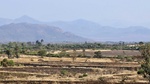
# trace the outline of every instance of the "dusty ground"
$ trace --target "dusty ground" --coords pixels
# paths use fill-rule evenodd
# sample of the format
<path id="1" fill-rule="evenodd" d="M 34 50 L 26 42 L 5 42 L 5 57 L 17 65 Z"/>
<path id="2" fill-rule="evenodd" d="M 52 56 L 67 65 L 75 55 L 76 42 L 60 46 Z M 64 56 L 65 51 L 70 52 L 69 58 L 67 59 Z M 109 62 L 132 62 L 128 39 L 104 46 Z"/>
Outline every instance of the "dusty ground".
<path id="1" fill-rule="evenodd" d="M 117 68 L 116 69 L 115 64 L 117 64 L 117 67 L 122 67 L 126 65 L 127 66 L 129 66 L 125 64 L 129 64 L 130 67 L 132 64 L 138 64 L 138 62 L 127 62 L 121 61 L 117 59 L 113 58 L 77 58 L 74 63 L 72 59 L 72 58 L 63 57 L 63 58 L 50 57 L 46 57 L 42 58 L 37 56 L 21 55 L 21 58 L 16 59 L 18 58 L 10 59 L 17 63 L 36 63 L 43 64 L 43 63 L 59 65 L 62 61 L 62 64 L 68 63 L 74 65 L 76 65 L 75 64 L 79 66 L 83 64 L 83 65 L 87 65 L 89 64 L 93 65 L 99 63 L 99 64 L 104 63 L 109 63 L 105 66 L 112 64 L 111 66 L 114 64 L 114 69 L 113 67 L 109 68 L 111 67 L 80 67 L 77 68 L 72 66 L 70 67 L 62 67 L 43 66 L 39 66 L 33 67 L 35 66 L 27 66 L 21 65 L 12 67 L 8 67 L 6 68 L 0 67 L 0 80 L 42 80 L 61 81 L 77 81 L 96 80 L 105 80 L 109 82 L 118 83 L 125 79 L 125 82 L 129 82 L 133 83 L 138 82 L 144 83 L 147 82 L 142 76 L 137 74 L 137 70 L 132 69 L 128 68 Z M 112 53 L 117 51 L 115 51 L 105 50 L 102 52 L 107 52 Z M 128 52 L 134 54 L 139 52 L 136 51 L 132 52 L 128 51 L 124 51 L 125 52 L 127 53 Z M 4 58 L 5 57 L 0 57 L 0 60 L 3 60 Z M 85 50 L 88 52 L 89 51 L 91 54 L 91 50 Z M 80 52 L 82 52 L 82 50 L 77 51 Z M 88 76 L 83 76 L 85 74 Z M 69 52 L 73 52 L 71 51 L 66 51 Z M 119 51 L 119 52 L 123 52 L 123 51 Z M 133 65 L 134 68 L 135 65 Z M 120 62 L 120 66 L 119 64 Z"/>
<path id="2" fill-rule="evenodd" d="M 140 56 L 141 55 L 139 51 L 137 50 L 99 50 L 101 49 L 97 50 L 87 49 L 86 48 L 85 53 L 87 56 L 93 56 L 94 54 L 94 52 L 99 51 L 101 51 L 102 55 L 108 57 L 108 56 L 112 57 L 120 55 L 131 56 Z M 76 50 L 77 54 L 82 54 L 83 50 Z M 65 52 L 72 54 L 73 52 L 73 50 L 68 50 Z M 62 51 L 56 51 L 52 53 L 57 54 L 61 52 Z"/>
<path id="3" fill-rule="evenodd" d="M 42 58 L 39 56 L 40 57 L 36 56 L 32 56 L 28 55 L 29 56 L 25 55 L 19 55 L 22 57 L 17 59 L 17 58 L 10 59 L 16 62 L 25 62 L 23 63 L 28 62 L 26 63 L 31 62 L 38 62 L 40 58 L 41 59 L 45 61 L 65 61 L 72 62 L 73 61 L 72 58 L 62 57 L 64 58 L 52 57 L 46 57 Z M 113 59 L 105 58 L 100 59 L 96 58 L 78 58 L 74 61 L 77 62 L 86 62 L 84 61 L 93 62 L 114 62 L 114 60 Z M 0 61 L 4 59 L 4 57 L 0 57 Z M 5 58 L 7 58 L 6 56 Z"/>

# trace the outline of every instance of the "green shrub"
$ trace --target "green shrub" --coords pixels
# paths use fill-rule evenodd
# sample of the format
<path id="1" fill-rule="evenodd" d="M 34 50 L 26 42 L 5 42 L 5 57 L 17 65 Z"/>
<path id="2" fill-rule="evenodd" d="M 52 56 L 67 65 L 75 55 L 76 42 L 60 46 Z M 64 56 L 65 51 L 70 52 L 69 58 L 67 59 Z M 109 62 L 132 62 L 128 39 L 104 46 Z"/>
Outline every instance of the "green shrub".
<path id="1" fill-rule="evenodd" d="M 59 72 L 63 75 L 65 75 L 69 72 L 66 70 L 62 70 Z"/>
<path id="2" fill-rule="evenodd" d="M 46 56 L 49 57 L 53 57 L 53 54 L 48 53 Z"/>
<path id="3" fill-rule="evenodd" d="M 10 66 L 14 66 L 15 64 L 13 60 L 11 60 L 3 59 L 1 62 L 1 66 L 6 67 Z"/>
<path id="4" fill-rule="evenodd" d="M 8 66 L 14 66 L 15 64 L 13 60 L 9 60 L 8 62 Z"/>
<path id="5" fill-rule="evenodd" d="M 98 52 L 94 52 L 94 56 L 92 57 L 97 58 L 102 58 L 102 54 L 101 51 L 96 51 Z"/>
<path id="6" fill-rule="evenodd" d="M 142 70 L 141 68 L 140 71 L 139 69 L 137 73 L 139 74 L 143 74 L 144 72 L 143 68 Z"/>
<path id="7" fill-rule="evenodd" d="M 119 59 L 123 60 L 125 57 L 123 55 L 119 55 L 118 54 L 117 59 Z"/>
<path id="8" fill-rule="evenodd" d="M 64 50 L 59 53 L 59 57 L 69 57 L 70 55 Z"/>
<path id="9" fill-rule="evenodd" d="M 87 77 L 89 75 L 86 73 L 82 74 L 84 75 L 79 75 L 79 78 Z"/>
<path id="10" fill-rule="evenodd" d="M 83 78 L 83 76 L 81 75 L 79 75 L 79 78 Z"/>
<path id="11" fill-rule="evenodd" d="M 86 73 L 84 73 L 83 76 L 84 77 L 88 76 L 88 74 Z"/>
<path id="12" fill-rule="evenodd" d="M 59 57 L 59 54 L 51 54 L 51 57 Z"/>
<path id="13" fill-rule="evenodd" d="M 5 57 L 2 61 L 3 62 L 7 62 L 8 61 Z"/>
<path id="14" fill-rule="evenodd" d="M 41 56 L 46 56 L 46 52 L 47 54 L 46 50 L 40 50 L 39 52 L 38 50 L 38 55 Z"/>
<path id="15" fill-rule="evenodd" d="M 107 79 L 103 77 L 99 77 L 98 80 L 101 84 L 108 84 L 107 80 L 105 80 Z"/>
<path id="16" fill-rule="evenodd" d="M 126 59 L 129 63 L 130 62 L 134 60 L 133 59 L 131 56 L 127 56 Z"/>
<path id="17" fill-rule="evenodd" d="M 82 57 L 84 55 L 80 54 L 76 57 Z"/>
<path id="18" fill-rule="evenodd" d="M 38 55 L 38 52 L 34 51 L 31 51 L 24 54 L 28 55 Z"/>

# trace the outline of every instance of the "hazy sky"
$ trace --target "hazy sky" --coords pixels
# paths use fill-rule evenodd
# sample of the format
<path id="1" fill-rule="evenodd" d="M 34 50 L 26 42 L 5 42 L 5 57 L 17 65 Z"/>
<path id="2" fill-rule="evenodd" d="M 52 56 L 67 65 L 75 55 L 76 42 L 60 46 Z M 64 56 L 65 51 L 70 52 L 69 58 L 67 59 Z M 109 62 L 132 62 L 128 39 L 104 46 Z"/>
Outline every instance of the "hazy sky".
<path id="1" fill-rule="evenodd" d="M 19 17 L 23 15 L 27 15 L 36 19 L 44 21 L 55 21 L 59 20 L 66 21 L 70 21 L 78 19 L 85 19 L 89 20 L 94 21 L 102 25 L 105 25 L 119 27 L 124 27 L 132 25 L 133 26 L 137 25 L 149 27 L 150 29 L 150 0 L 0 0 L 0 17 L 3 18 L 9 18 L 13 19 Z"/>

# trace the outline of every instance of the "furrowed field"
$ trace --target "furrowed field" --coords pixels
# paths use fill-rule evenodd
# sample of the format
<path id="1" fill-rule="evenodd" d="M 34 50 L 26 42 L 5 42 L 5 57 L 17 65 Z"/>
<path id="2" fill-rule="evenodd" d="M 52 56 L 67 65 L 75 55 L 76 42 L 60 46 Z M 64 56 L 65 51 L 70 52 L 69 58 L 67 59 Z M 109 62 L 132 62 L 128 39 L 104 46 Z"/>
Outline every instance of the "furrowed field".
<path id="1" fill-rule="evenodd" d="M 131 50 L 103 49 L 72 49 L 67 49 L 63 48 L 62 50 L 57 49 L 55 50 L 49 50 L 42 47 L 33 49 L 28 49 L 24 50 L 27 54 L 22 54 L 23 48 L 18 48 L 19 46 L 18 47 L 10 48 L 13 51 L 11 55 L 9 51 L 9 53 L 6 51 L 0 55 L 1 66 L 0 71 L 0 83 L 6 83 L 10 84 L 15 83 L 21 83 L 28 84 L 32 83 L 57 84 L 113 84 L 124 83 L 131 84 L 129 83 L 139 84 L 144 83 L 142 84 L 149 82 L 145 79 L 144 79 L 142 75 L 137 74 L 137 71 L 140 69 L 143 58 L 140 51 L 135 49 Z M 19 50 L 19 53 L 15 52 Z M 10 55 L 12 56 L 10 58 L 9 55 Z M 14 57 L 17 56 L 18 54 L 18 57 Z"/>

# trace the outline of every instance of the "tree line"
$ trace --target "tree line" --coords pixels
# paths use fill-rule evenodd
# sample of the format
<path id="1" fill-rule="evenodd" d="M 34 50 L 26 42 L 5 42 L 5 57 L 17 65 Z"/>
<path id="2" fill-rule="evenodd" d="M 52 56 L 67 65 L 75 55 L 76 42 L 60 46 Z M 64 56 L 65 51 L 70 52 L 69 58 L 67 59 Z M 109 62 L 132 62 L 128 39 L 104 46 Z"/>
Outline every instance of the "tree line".
<path id="1" fill-rule="evenodd" d="M 131 44 L 123 42 L 118 42 L 111 44 L 98 42 L 90 43 L 87 42 L 83 43 L 44 43 L 44 40 L 42 39 L 40 40 L 38 40 L 34 42 L 17 42 L 1 43 L 0 46 L 0 53 L 3 54 L 7 54 L 8 56 L 8 58 L 14 57 L 19 58 L 19 54 L 34 55 L 46 55 L 46 52 L 59 50 L 62 51 L 61 54 L 67 56 L 67 54 L 63 53 L 67 50 L 79 50 L 79 49 L 83 50 L 83 54 L 84 56 L 85 49 L 94 49 L 92 50 L 99 49 L 103 49 L 120 50 L 138 50 L 139 48 L 139 46 L 127 46 Z M 138 43 L 132 43 L 132 45 L 140 44 L 140 45 L 144 43 L 140 42 Z"/>

